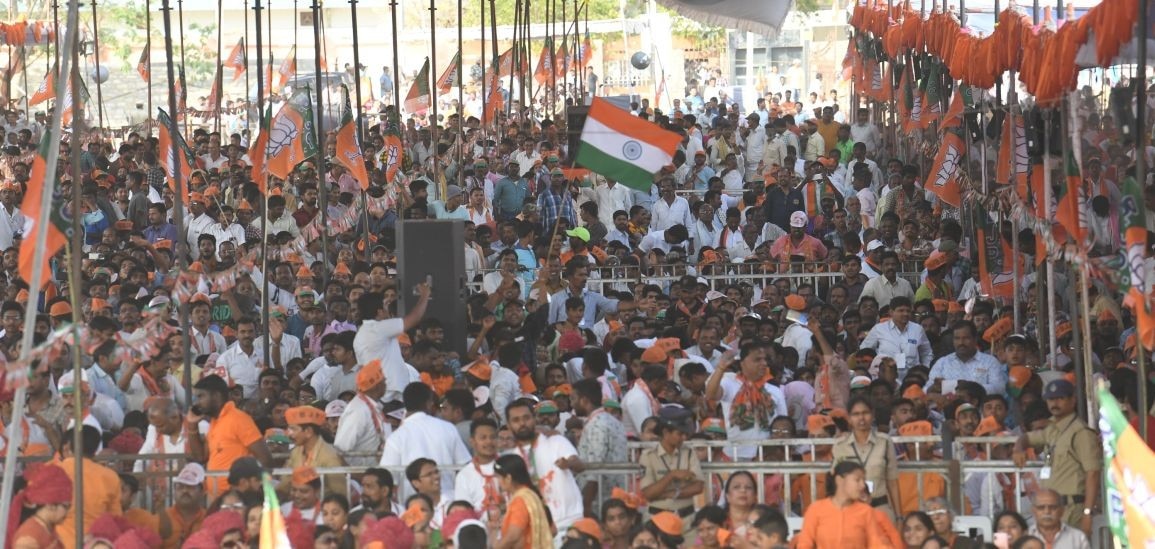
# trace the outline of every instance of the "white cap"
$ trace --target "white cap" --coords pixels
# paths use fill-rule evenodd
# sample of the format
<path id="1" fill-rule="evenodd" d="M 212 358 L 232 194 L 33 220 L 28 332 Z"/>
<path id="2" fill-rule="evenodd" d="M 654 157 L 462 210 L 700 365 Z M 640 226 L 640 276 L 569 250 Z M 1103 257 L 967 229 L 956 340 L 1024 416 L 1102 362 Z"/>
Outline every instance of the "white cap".
<path id="1" fill-rule="evenodd" d="M 876 239 L 871 241 L 867 245 L 866 250 L 869 252 L 874 250 L 878 248 L 884 247 L 884 244 L 880 241 Z"/>
<path id="2" fill-rule="evenodd" d="M 174 483 L 181 484 L 188 486 L 199 486 L 204 484 L 206 476 L 205 469 L 198 463 L 193 462 L 185 465 L 173 481 Z"/>
<path id="3" fill-rule="evenodd" d="M 711 302 L 720 299 L 726 299 L 726 295 L 723 293 L 716 290 L 712 290 L 706 293 L 706 302 Z"/>
<path id="4" fill-rule="evenodd" d="M 338 399 L 327 403 L 325 410 L 325 414 L 326 418 L 337 418 L 341 417 L 347 407 L 347 403 L 342 400 Z"/>
<path id="5" fill-rule="evenodd" d="M 799 228 L 804 227 L 808 224 L 808 217 L 805 212 L 801 211 L 796 211 L 791 214 L 789 223 L 791 227 Z"/>

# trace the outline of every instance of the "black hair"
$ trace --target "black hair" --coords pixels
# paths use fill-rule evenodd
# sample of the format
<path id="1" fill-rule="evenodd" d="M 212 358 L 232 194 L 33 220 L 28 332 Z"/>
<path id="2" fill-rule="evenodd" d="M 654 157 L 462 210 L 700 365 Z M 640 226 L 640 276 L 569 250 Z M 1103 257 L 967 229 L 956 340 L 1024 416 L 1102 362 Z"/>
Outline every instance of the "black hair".
<path id="1" fill-rule="evenodd" d="M 429 405 L 436 397 L 433 389 L 424 383 L 416 382 L 408 384 L 403 391 L 402 398 L 407 413 L 423 412 L 428 410 Z"/>
<path id="2" fill-rule="evenodd" d="M 411 462 L 405 469 L 406 478 L 411 484 L 415 481 L 421 478 L 421 470 L 427 465 L 437 466 L 437 462 L 431 459 L 426 458 L 418 458 Z"/>

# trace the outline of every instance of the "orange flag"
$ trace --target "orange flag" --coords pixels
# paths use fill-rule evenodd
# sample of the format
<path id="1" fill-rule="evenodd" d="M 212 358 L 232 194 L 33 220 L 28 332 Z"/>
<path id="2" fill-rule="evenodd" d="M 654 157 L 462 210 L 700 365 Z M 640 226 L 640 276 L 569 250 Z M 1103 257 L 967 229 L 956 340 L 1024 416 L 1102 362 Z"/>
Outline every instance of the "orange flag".
<path id="1" fill-rule="evenodd" d="M 297 165 L 319 152 L 312 106 L 308 88 L 301 88 L 296 91 L 278 112 L 270 125 L 266 162 L 268 173 L 285 180 Z"/>
<path id="2" fill-rule="evenodd" d="M 403 147 L 400 137 L 394 133 L 387 133 L 383 139 L 383 143 L 382 152 L 380 156 L 382 167 L 384 169 L 387 182 L 392 183 L 401 166 L 403 158 Z"/>
<path id="3" fill-rule="evenodd" d="M 346 86 L 342 85 L 344 102 L 341 125 L 337 133 L 336 154 L 336 160 L 348 169 L 350 173 L 360 184 L 362 190 L 367 190 L 370 182 L 361 148 L 356 136 L 356 127 L 351 109 L 348 90 Z"/>
<path id="4" fill-rule="evenodd" d="M 955 132 L 946 130 L 943 134 L 943 139 L 935 158 L 927 188 L 936 194 L 943 201 L 955 207 L 959 207 L 961 203 L 961 189 L 958 177 L 963 157 L 966 151 L 966 142 Z"/>
<path id="5" fill-rule="evenodd" d="M 541 52 L 537 66 L 534 73 L 534 79 L 539 85 L 544 84 L 549 81 L 552 74 L 554 74 L 554 64 L 555 54 L 553 50 L 553 45 L 552 38 L 547 36 Z"/>
<path id="6" fill-rule="evenodd" d="M 150 67 L 150 44 L 146 43 L 145 47 L 142 50 L 136 69 L 138 73 L 146 82 L 150 81 L 151 74 Z"/>
<path id="7" fill-rule="evenodd" d="M 279 67 L 277 73 L 280 78 L 278 88 L 282 89 L 287 86 L 290 79 L 294 76 L 296 72 L 295 45 L 294 45 Z"/>
<path id="8" fill-rule="evenodd" d="M 252 180 L 257 186 L 262 195 L 266 194 L 267 188 L 265 158 L 267 150 L 269 133 L 269 127 L 271 115 L 271 105 L 267 106 L 264 114 L 260 118 L 260 130 L 256 138 L 250 145 L 247 153 L 251 163 L 251 176 Z"/>
<path id="9" fill-rule="evenodd" d="M 240 77 L 247 68 L 247 54 L 243 35 L 231 51 L 224 66 L 230 67 L 234 69 L 234 80 Z"/>
<path id="10" fill-rule="evenodd" d="M 39 287 L 44 288 L 48 283 L 50 277 L 49 260 L 66 245 L 68 240 L 67 231 L 71 224 L 63 216 L 64 208 L 52 208 L 47 212 L 42 210 L 41 197 L 44 185 L 54 185 L 54 182 L 45 181 L 46 169 L 46 157 L 48 153 L 51 132 L 46 131 L 33 158 L 26 190 L 20 208 L 26 218 L 35 221 L 31 234 L 24 235 L 23 245 L 20 245 L 18 263 L 20 275 L 26 282 L 32 283 L 35 258 L 35 242 L 38 231 L 47 231 L 46 246 Z"/>
<path id="11" fill-rule="evenodd" d="M 40 85 L 33 93 L 28 102 L 29 106 L 36 105 L 47 100 L 55 98 L 55 77 L 57 69 L 55 65 L 45 76 Z"/>

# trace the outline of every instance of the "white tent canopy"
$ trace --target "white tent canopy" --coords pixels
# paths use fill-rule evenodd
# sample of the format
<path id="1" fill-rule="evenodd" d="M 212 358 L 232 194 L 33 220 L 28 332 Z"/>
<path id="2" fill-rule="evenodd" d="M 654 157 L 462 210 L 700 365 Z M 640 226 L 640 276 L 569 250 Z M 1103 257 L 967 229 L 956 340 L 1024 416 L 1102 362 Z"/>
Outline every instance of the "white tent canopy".
<path id="1" fill-rule="evenodd" d="M 778 34 L 788 14 L 794 6 L 793 0 L 655 0 L 659 4 L 675 11 L 685 17 L 707 24 L 750 32 L 771 37 Z"/>

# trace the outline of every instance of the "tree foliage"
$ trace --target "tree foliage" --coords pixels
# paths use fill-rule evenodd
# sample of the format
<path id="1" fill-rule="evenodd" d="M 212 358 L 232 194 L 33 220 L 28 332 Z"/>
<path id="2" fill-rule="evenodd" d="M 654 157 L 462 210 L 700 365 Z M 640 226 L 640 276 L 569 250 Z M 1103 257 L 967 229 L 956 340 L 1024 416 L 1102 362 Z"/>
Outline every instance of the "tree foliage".
<path id="1" fill-rule="evenodd" d="M 108 0 L 97 4 L 99 21 L 101 50 L 110 52 L 122 70 L 133 70 L 143 49 L 148 42 L 146 13 L 138 1 L 128 0 Z M 211 80 L 216 67 L 216 24 L 186 23 L 184 35 L 184 60 L 186 79 L 189 85 L 201 85 Z M 153 13 L 151 43 L 154 48 L 164 42 L 163 25 L 160 14 Z M 180 62 L 180 36 L 174 36 L 174 61 Z M 174 9 L 172 15 L 174 28 L 176 27 L 177 15 Z M 162 60 L 154 59 L 154 66 Z M 107 29 L 116 29 L 108 33 Z"/>

